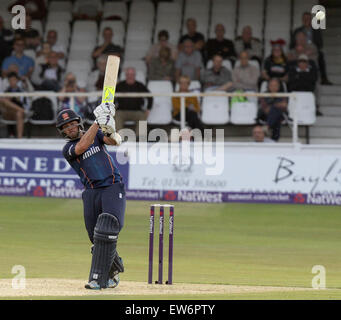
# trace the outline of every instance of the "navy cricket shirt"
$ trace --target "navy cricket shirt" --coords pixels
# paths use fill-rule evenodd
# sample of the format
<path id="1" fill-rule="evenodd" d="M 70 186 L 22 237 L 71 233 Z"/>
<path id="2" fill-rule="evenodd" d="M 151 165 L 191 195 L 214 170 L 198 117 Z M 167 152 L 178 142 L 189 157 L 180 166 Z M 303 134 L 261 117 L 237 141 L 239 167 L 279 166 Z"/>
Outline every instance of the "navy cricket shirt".
<path id="1" fill-rule="evenodd" d="M 109 154 L 103 141 L 104 135 L 99 129 L 93 143 L 83 154 L 77 156 L 75 152 L 75 147 L 80 139 L 70 141 L 63 147 L 63 154 L 66 159 L 79 176 L 82 183 L 86 189 L 108 186 L 121 181 L 120 173 L 114 163 L 113 159 Z"/>

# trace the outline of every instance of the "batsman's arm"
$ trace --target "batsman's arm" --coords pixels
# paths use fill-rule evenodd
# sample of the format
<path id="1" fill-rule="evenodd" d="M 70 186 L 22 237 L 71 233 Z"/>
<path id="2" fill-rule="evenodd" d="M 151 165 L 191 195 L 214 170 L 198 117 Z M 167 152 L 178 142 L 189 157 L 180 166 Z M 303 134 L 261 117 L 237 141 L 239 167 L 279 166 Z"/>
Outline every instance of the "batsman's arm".
<path id="1" fill-rule="evenodd" d="M 83 134 L 79 142 L 76 144 L 75 149 L 75 153 L 78 155 L 80 155 L 84 153 L 94 141 L 96 135 L 99 128 L 98 124 L 94 122 L 88 130 L 87 130 L 85 134 Z"/>

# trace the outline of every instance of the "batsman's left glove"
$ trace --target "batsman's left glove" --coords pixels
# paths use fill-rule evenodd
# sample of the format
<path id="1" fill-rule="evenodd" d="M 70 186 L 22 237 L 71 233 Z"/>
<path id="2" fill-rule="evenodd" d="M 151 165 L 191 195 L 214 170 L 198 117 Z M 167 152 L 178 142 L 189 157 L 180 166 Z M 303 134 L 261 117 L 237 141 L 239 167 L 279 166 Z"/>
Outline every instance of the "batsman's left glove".
<path id="1" fill-rule="evenodd" d="M 103 115 L 111 115 L 113 118 L 115 115 L 115 111 L 116 109 L 115 104 L 106 102 L 107 103 L 102 103 L 98 106 L 96 108 L 93 112 L 96 118 L 97 118 Z"/>

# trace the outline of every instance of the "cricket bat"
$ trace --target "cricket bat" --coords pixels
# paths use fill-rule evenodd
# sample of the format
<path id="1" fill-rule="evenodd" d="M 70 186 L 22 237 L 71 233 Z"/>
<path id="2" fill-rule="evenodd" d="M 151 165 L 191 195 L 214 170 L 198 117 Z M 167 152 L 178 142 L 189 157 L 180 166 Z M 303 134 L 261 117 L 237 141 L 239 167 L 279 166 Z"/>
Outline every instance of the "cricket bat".
<path id="1" fill-rule="evenodd" d="M 102 103 L 107 103 L 105 102 L 114 103 L 114 99 L 115 91 L 117 80 L 120 61 L 120 60 L 119 56 L 109 55 L 107 59 L 103 88 L 102 99 Z"/>

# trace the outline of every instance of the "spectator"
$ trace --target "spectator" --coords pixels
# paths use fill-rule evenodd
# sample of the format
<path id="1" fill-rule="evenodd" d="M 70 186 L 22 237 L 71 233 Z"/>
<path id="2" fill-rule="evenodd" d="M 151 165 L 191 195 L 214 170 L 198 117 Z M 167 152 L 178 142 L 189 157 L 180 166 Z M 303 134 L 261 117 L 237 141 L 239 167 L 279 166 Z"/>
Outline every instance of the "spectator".
<path id="1" fill-rule="evenodd" d="M 236 54 L 233 42 L 231 40 L 227 39 L 224 38 L 225 32 L 225 27 L 221 24 L 217 24 L 215 27 L 215 31 L 216 37 L 211 39 L 208 39 L 205 50 L 206 50 L 206 59 L 207 61 L 213 58 L 214 55 L 218 54 L 224 58 L 222 59 L 229 59 L 232 63 L 233 64 L 236 58 Z"/>
<path id="2" fill-rule="evenodd" d="M 174 81 L 175 73 L 174 61 L 171 58 L 171 52 L 170 48 L 166 47 L 162 47 L 159 52 L 159 57 L 155 58 L 152 58 L 152 59 L 149 66 L 148 73 L 148 79 L 151 80 L 167 80 Z"/>
<path id="3" fill-rule="evenodd" d="M 40 64 L 44 64 L 48 62 L 48 57 L 50 52 L 52 51 L 51 48 L 50 44 L 48 42 L 43 42 L 39 51 L 37 51 L 37 53 L 35 61 L 35 66 L 39 66 Z"/>
<path id="4" fill-rule="evenodd" d="M 2 73 L 3 77 L 6 77 L 8 73 L 8 68 L 10 64 L 17 64 L 19 67 L 19 77 L 25 76 L 29 78 L 30 78 L 34 68 L 34 63 L 33 59 L 25 55 L 24 54 L 25 43 L 23 39 L 16 39 L 13 46 L 14 50 L 13 54 L 9 57 L 5 58 L 2 64 Z"/>
<path id="5" fill-rule="evenodd" d="M 20 98 L 15 97 L 11 98 L 0 98 L 0 110 L 2 111 L 2 115 L 5 120 L 16 120 L 16 134 L 17 138 L 22 138 L 24 130 L 25 109 L 26 103 L 25 98 Z M 22 92 L 22 90 L 19 86 L 19 82 L 20 80 L 18 76 L 15 72 L 9 73 L 7 78 L 8 80 L 8 86 L 4 92 Z M 15 135 L 11 133 L 13 132 L 8 132 L 10 136 Z"/>
<path id="6" fill-rule="evenodd" d="M 223 59 L 222 55 L 215 54 L 212 59 L 213 63 L 213 67 L 209 69 L 203 69 L 201 73 L 201 80 L 204 90 L 223 90 L 225 91 L 232 87 L 233 84 L 232 79 L 231 72 L 226 68 L 222 65 Z"/>
<path id="7" fill-rule="evenodd" d="M 314 61 L 308 59 L 308 56 L 302 53 L 298 58 L 297 62 L 291 67 L 289 72 L 288 91 L 307 91 L 314 92 L 315 90 L 317 79 L 318 78 L 317 73 L 317 69 Z"/>
<path id="8" fill-rule="evenodd" d="M 239 56 L 242 51 L 247 51 L 251 60 L 255 60 L 259 62 L 259 65 L 263 64 L 262 63 L 262 45 L 259 39 L 255 38 L 252 37 L 252 28 L 249 26 L 245 26 L 242 31 L 242 35 L 238 37 L 237 38 L 235 42 L 235 47 L 237 55 Z"/>
<path id="9" fill-rule="evenodd" d="M 114 34 L 112 29 L 110 27 L 106 27 L 105 29 L 104 27 L 102 34 L 103 40 L 103 44 L 94 48 L 92 55 L 93 60 L 94 58 L 94 63 L 96 62 L 95 61 L 99 56 L 103 54 L 107 54 L 116 55 L 120 57 L 122 56 L 123 50 L 120 46 L 116 45 L 112 42 Z"/>
<path id="10" fill-rule="evenodd" d="M 267 134 L 267 129 L 260 125 L 257 125 L 253 127 L 252 134 L 253 141 L 259 143 L 267 143 L 274 142 L 274 141 L 270 139 L 266 136 Z"/>
<path id="11" fill-rule="evenodd" d="M 77 97 L 73 98 L 74 102 L 72 107 L 72 100 L 70 97 L 66 97 L 60 96 L 59 98 L 58 96 L 59 106 L 59 110 L 62 110 L 70 108 L 72 109 L 82 117 L 84 117 L 86 110 L 86 98 L 84 97 Z M 64 84 L 62 88 L 59 92 L 66 93 L 86 92 L 85 91 L 85 90 L 77 86 L 77 81 L 76 77 L 73 73 L 69 72 L 70 73 L 67 73 L 64 80 Z"/>
<path id="12" fill-rule="evenodd" d="M 179 43 L 179 50 L 183 50 L 183 47 L 186 40 L 190 39 L 194 44 L 195 50 L 196 50 L 200 51 L 203 56 L 204 54 L 203 50 L 205 43 L 205 39 L 203 34 L 199 32 L 197 32 L 197 27 L 196 20 L 192 18 L 188 18 L 186 22 L 187 34 L 184 35 L 180 38 Z"/>
<path id="13" fill-rule="evenodd" d="M 317 47 L 318 53 L 318 63 L 321 74 L 321 84 L 326 85 L 331 85 L 332 83 L 327 79 L 326 65 L 323 50 L 323 41 L 321 29 L 316 29 L 312 28 L 311 22 L 312 20 L 312 16 L 310 12 L 304 12 L 302 16 L 302 26 L 294 30 L 291 39 L 290 48 L 293 49 L 296 44 L 296 35 L 301 32 L 302 32 L 306 35 L 308 44 L 313 44 Z"/>
<path id="14" fill-rule="evenodd" d="M 260 98 L 260 108 L 258 112 L 257 119 L 259 121 L 265 121 L 268 127 L 271 131 L 271 139 L 275 141 L 279 141 L 280 135 L 281 123 L 285 118 L 285 114 L 287 114 L 288 99 L 280 97 L 268 97 L 264 98 Z M 280 82 L 278 78 L 271 78 L 268 83 L 268 93 L 280 93 Z"/>
<path id="15" fill-rule="evenodd" d="M 291 50 L 289 51 L 288 55 L 288 59 L 289 61 L 293 61 L 297 60 L 299 55 L 303 54 L 307 55 L 309 59 L 314 61 L 316 65 L 318 61 L 318 52 L 316 46 L 312 43 L 309 44 L 307 41 L 307 38 L 304 32 L 298 32 L 296 35 L 296 40 L 295 47 Z"/>
<path id="16" fill-rule="evenodd" d="M 160 30 L 158 34 L 158 43 L 154 44 L 149 50 L 145 58 L 146 63 L 149 64 L 153 57 L 154 58 L 158 58 L 160 49 L 164 47 L 168 47 L 171 51 L 171 59 L 175 61 L 177 57 L 177 48 L 173 45 L 168 42 L 169 38 L 169 32 L 165 30 Z"/>
<path id="17" fill-rule="evenodd" d="M 13 32 L 9 29 L 4 28 L 4 21 L 2 17 L 0 15 L 0 49 L 1 47 L 0 54 L 0 64 L 2 64 L 3 60 L 8 56 L 11 54 L 14 37 Z"/>
<path id="18" fill-rule="evenodd" d="M 9 11 L 11 11 L 13 6 L 17 5 L 21 5 L 24 6 L 27 12 L 32 18 L 32 19 L 43 20 L 46 16 L 47 13 L 46 2 L 45 0 L 19 0 L 9 6 Z"/>
<path id="19" fill-rule="evenodd" d="M 19 29 L 15 30 L 15 34 L 21 38 L 25 41 L 25 44 L 26 50 L 30 50 L 33 52 L 30 54 L 34 59 L 35 57 L 35 53 L 37 49 L 40 44 L 41 38 L 41 36 L 38 30 L 32 28 L 32 19 L 31 17 L 27 12 L 25 17 L 26 21 L 26 28 L 24 29 Z"/>
<path id="20" fill-rule="evenodd" d="M 287 82 L 288 80 L 288 76 L 289 66 L 285 55 L 282 47 L 286 42 L 280 39 L 276 41 L 271 41 L 272 47 L 271 55 L 266 58 L 264 62 L 264 68 L 262 72 L 262 80 L 268 81 L 271 78 L 278 78 L 282 81 Z"/>
<path id="21" fill-rule="evenodd" d="M 198 99 L 196 96 L 191 97 L 185 97 L 185 115 L 186 121 L 191 129 L 196 129 L 194 128 L 200 129 L 202 132 L 204 129 L 203 125 L 200 119 L 200 107 Z M 173 112 L 173 116 L 176 120 L 180 121 L 181 100 L 180 97 L 172 97 Z M 179 92 L 184 93 L 188 93 L 191 80 L 188 76 L 180 76 L 178 83 L 179 83 Z"/>
<path id="22" fill-rule="evenodd" d="M 181 75 L 185 75 L 189 76 L 191 80 L 200 80 L 200 70 L 203 66 L 202 62 L 202 58 L 200 54 L 194 47 L 194 43 L 189 39 L 183 41 L 183 51 L 180 52 L 176 61 L 175 67 L 176 69 L 176 80 L 178 81 Z"/>
<path id="23" fill-rule="evenodd" d="M 63 65 L 64 61 L 65 55 L 66 52 L 65 47 L 59 44 L 57 44 L 58 36 L 58 34 L 56 30 L 48 30 L 46 38 L 46 42 L 50 45 L 52 51 L 56 52 L 58 57 L 58 59 Z"/>
<path id="24" fill-rule="evenodd" d="M 117 98 L 116 103 L 118 109 L 116 112 L 115 121 L 116 119 L 116 127 L 117 131 L 124 128 L 124 121 L 136 121 L 136 129 L 135 127 L 136 136 L 139 137 L 139 122 L 147 120 L 149 113 L 152 107 L 153 98 L 147 98 L 148 103 L 146 108 L 145 105 L 145 99 L 137 97 L 135 98 Z M 116 92 L 142 92 L 150 92 L 145 85 L 140 82 L 136 81 L 136 72 L 134 68 L 129 67 L 125 71 L 126 80 L 118 83 L 116 87 Z"/>
<path id="25" fill-rule="evenodd" d="M 249 63 L 249 55 L 247 51 L 242 51 L 239 56 L 240 66 L 235 66 L 232 75 L 233 83 L 233 87 L 238 90 L 246 90 L 257 91 L 258 79 L 260 75 L 259 69 Z"/>
<path id="26" fill-rule="evenodd" d="M 28 78 L 24 76 L 23 75 L 19 81 L 18 80 L 18 85 L 22 92 L 29 92 L 34 91 L 32 84 Z M 17 76 L 19 73 L 19 67 L 18 65 L 13 63 L 9 65 L 7 74 L 15 73 Z M 9 82 L 8 77 L 2 79 L 1 90 L 2 91 L 6 91 L 9 86 L 10 86 Z"/>
<path id="27" fill-rule="evenodd" d="M 58 55 L 55 51 L 51 51 L 48 56 L 48 62 L 44 64 L 41 64 L 36 68 L 39 69 L 39 84 L 40 90 L 57 91 L 61 90 L 62 77 L 63 73 L 63 69 L 59 66 L 58 61 Z"/>
<path id="28" fill-rule="evenodd" d="M 73 8 L 73 18 L 76 19 L 94 20 L 98 20 L 101 18 L 103 11 L 102 2 L 100 1 L 86 0 L 77 0 L 79 1 L 75 1 Z"/>
<path id="29" fill-rule="evenodd" d="M 104 79 L 105 75 L 106 64 L 107 60 L 107 56 L 103 54 L 97 58 L 97 62 L 96 63 L 97 69 L 91 72 L 88 78 L 87 85 L 87 90 L 90 92 L 97 91 L 101 91 L 103 88 Z"/>

